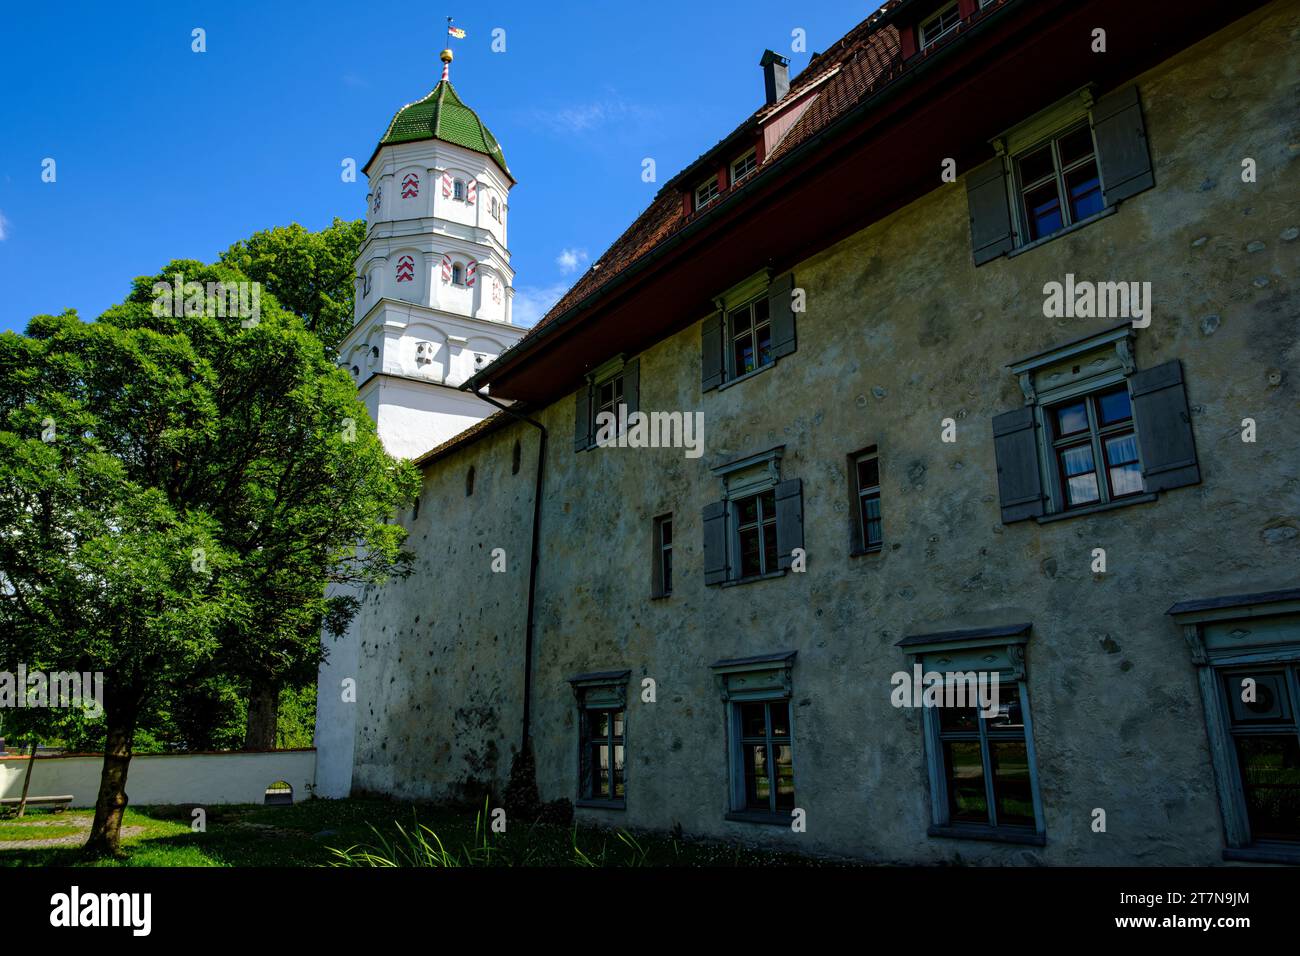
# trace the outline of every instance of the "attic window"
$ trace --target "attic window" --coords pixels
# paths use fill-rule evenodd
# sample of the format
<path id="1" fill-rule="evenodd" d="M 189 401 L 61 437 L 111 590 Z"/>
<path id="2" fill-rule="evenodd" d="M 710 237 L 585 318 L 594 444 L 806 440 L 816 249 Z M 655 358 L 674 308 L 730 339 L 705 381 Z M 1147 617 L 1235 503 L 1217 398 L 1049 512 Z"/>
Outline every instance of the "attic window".
<path id="1" fill-rule="evenodd" d="M 697 187 L 695 191 L 695 209 L 698 211 L 706 207 L 718 198 L 719 193 L 717 176 L 716 175 Z"/>
<path id="2" fill-rule="evenodd" d="M 738 184 L 755 172 L 757 168 L 756 150 L 752 149 L 731 164 L 731 182 L 733 186 Z"/>
<path id="3" fill-rule="evenodd" d="M 924 50 L 934 45 L 948 35 L 960 25 L 961 19 L 957 3 L 954 2 L 946 6 L 931 17 L 920 24 L 919 29 L 919 47 Z"/>

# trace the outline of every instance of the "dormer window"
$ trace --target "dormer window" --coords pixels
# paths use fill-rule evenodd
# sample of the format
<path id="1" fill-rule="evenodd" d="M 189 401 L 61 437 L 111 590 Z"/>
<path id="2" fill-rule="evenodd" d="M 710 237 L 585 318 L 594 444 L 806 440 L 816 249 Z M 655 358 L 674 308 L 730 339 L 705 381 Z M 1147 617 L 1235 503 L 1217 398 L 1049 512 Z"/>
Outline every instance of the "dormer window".
<path id="1" fill-rule="evenodd" d="M 757 170 L 756 150 L 751 150 L 732 163 L 730 180 L 733 186 L 737 185 Z"/>
<path id="2" fill-rule="evenodd" d="M 924 50 L 934 45 L 953 31 L 961 24 L 961 18 L 957 3 L 953 2 L 940 10 L 931 17 L 920 24 L 918 32 L 920 50 Z"/>
<path id="3" fill-rule="evenodd" d="M 719 192 L 717 176 L 716 175 L 698 186 L 695 191 L 695 210 L 700 211 L 718 198 Z"/>

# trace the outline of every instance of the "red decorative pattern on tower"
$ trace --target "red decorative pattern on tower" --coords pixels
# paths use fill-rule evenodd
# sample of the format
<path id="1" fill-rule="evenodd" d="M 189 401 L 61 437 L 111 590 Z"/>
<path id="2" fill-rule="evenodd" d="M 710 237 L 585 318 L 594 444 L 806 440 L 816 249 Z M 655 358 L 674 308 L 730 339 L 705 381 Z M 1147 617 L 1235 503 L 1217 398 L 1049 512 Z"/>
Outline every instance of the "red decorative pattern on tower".
<path id="1" fill-rule="evenodd" d="M 407 174 L 403 179 L 402 183 L 401 192 L 402 198 L 417 198 L 419 194 L 419 189 L 420 183 L 418 174 L 412 172 Z"/>
<path id="2" fill-rule="evenodd" d="M 396 280 L 398 283 L 405 282 L 410 282 L 414 280 L 414 259 L 409 255 L 402 255 L 398 261 L 396 271 Z"/>
<path id="3" fill-rule="evenodd" d="M 442 194 L 443 198 L 451 198 L 453 186 L 453 181 L 450 173 L 444 172 L 442 175 Z"/>
<path id="4" fill-rule="evenodd" d="M 473 179 L 470 179 L 467 185 L 466 200 L 469 205 L 474 205 L 476 201 L 477 185 L 477 181 Z"/>
<path id="5" fill-rule="evenodd" d="M 475 284 L 477 267 L 478 263 L 474 260 L 470 260 L 466 267 L 465 278 L 465 283 L 467 287 L 473 287 Z"/>
<path id="6" fill-rule="evenodd" d="M 448 284 L 451 280 L 453 267 L 451 258 L 449 254 L 444 254 L 442 258 L 442 281 Z"/>

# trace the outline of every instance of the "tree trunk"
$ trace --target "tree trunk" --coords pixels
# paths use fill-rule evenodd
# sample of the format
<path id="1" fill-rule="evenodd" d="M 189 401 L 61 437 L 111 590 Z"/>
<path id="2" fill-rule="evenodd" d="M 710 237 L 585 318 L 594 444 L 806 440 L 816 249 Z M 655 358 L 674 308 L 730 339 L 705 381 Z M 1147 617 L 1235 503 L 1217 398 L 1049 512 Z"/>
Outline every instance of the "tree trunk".
<path id="1" fill-rule="evenodd" d="M 120 844 L 120 831 L 128 799 L 126 791 L 127 776 L 133 749 L 134 730 L 138 716 L 139 702 L 135 700 L 124 705 L 121 701 L 106 701 L 106 743 L 100 784 L 90 836 L 84 848 L 85 855 L 93 857 L 121 855 Z"/>
<path id="2" fill-rule="evenodd" d="M 271 750 L 276 749 L 279 697 L 279 687 L 261 679 L 255 679 L 252 683 L 249 695 L 245 745 L 247 751 Z"/>
<path id="3" fill-rule="evenodd" d="M 25 813 L 26 804 L 39 741 L 37 737 L 33 736 L 30 749 L 29 760 L 25 773 L 23 787 L 17 813 L 17 817 L 22 818 Z"/>

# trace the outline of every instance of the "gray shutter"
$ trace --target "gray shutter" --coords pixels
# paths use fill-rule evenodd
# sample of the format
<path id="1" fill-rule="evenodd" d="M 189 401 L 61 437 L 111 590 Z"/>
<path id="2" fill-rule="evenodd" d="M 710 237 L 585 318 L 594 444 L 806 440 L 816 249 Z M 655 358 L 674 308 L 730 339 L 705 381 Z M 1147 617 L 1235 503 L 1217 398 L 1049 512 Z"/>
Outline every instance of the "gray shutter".
<path id="1" fill-rule="evenodd" d="M 628 416 L 639 410 L 639 359 L 634 359 L 625 363 L 621 373 L 623 380 L 623 402 L 626 406 Z"/>
<path id="2" fill-rule="evenodd" d="M 1011 250 L 1014 244 L 1003 158 L 998 157 L 977 167 L 968 175 L 966 180 L 974 261 L 977 266 L 1000 256 Z"/>
<path id="3" fill-rule="evenodd" d="M 721 313 L 716 313 L 703 320 L 701 331 L 702 391 L 707 391 L 717 388 L 723 381 L 723 361 Z"/>
<path id="4" fill-rule="evenodd" d="M 719 584 L 726 581 L 728 569 L 726 538 L 726 502 L 721 501 L 708 504 L 703 511 L 705 585 Z"/>
<path id="5" fill-rule="evenodd" d="M 1092 110 L 1093 125 L 1104 191 L 1103 200 L 1107 207 L 1154 186 L 1153 171 L 1137 87 L 1130 86 L 1099 99 Z"/>
<path id="6" fill-rule="evenodd" d="M 791 479 L 777 484 L 775 491 L 778 568 L 787 569 L 792 565 L 792 550 L 803 547 L 803 518 L 801 484 L 801 479 Z"/>
<path id="7" fill-rule="evenodd" d="M 1034 408 L 1027 406 L 993 417 L 993 427 L 1002 523 L 1007 524 L 1044 515 L 1044 499 L 1038 454 L 1038 444 Z"/>
<path id="8" fill-rule="evenodd" d="M 792 294 L 794 287 L 794 274 L 788 274 L 772 281 L 768 293 L 770 324 L 772 339 L 772 354 L 776 358 L 793 353 L 796 349 L 795 314 L 792 307 Z"/>
<path id="9" fill-rule="evenodd" d="M 1189 410 L 1179 360 L 1174 360 L 1158 366 L 1136 372 L 1130 378 L 1130 387 L 1142 461 L 1145 491 L 1155 492 L 1199 483 L 1200 477 Z"/>
<path id="10" fill-rule="evenodd" d="M 580 451 L 589 447 L 591 442 L 591 417 L 590 410 L 591 388 L 590 383 L 584 382 L 583 386 L 576 392 L 575 435 L 575 451 Z"/>

